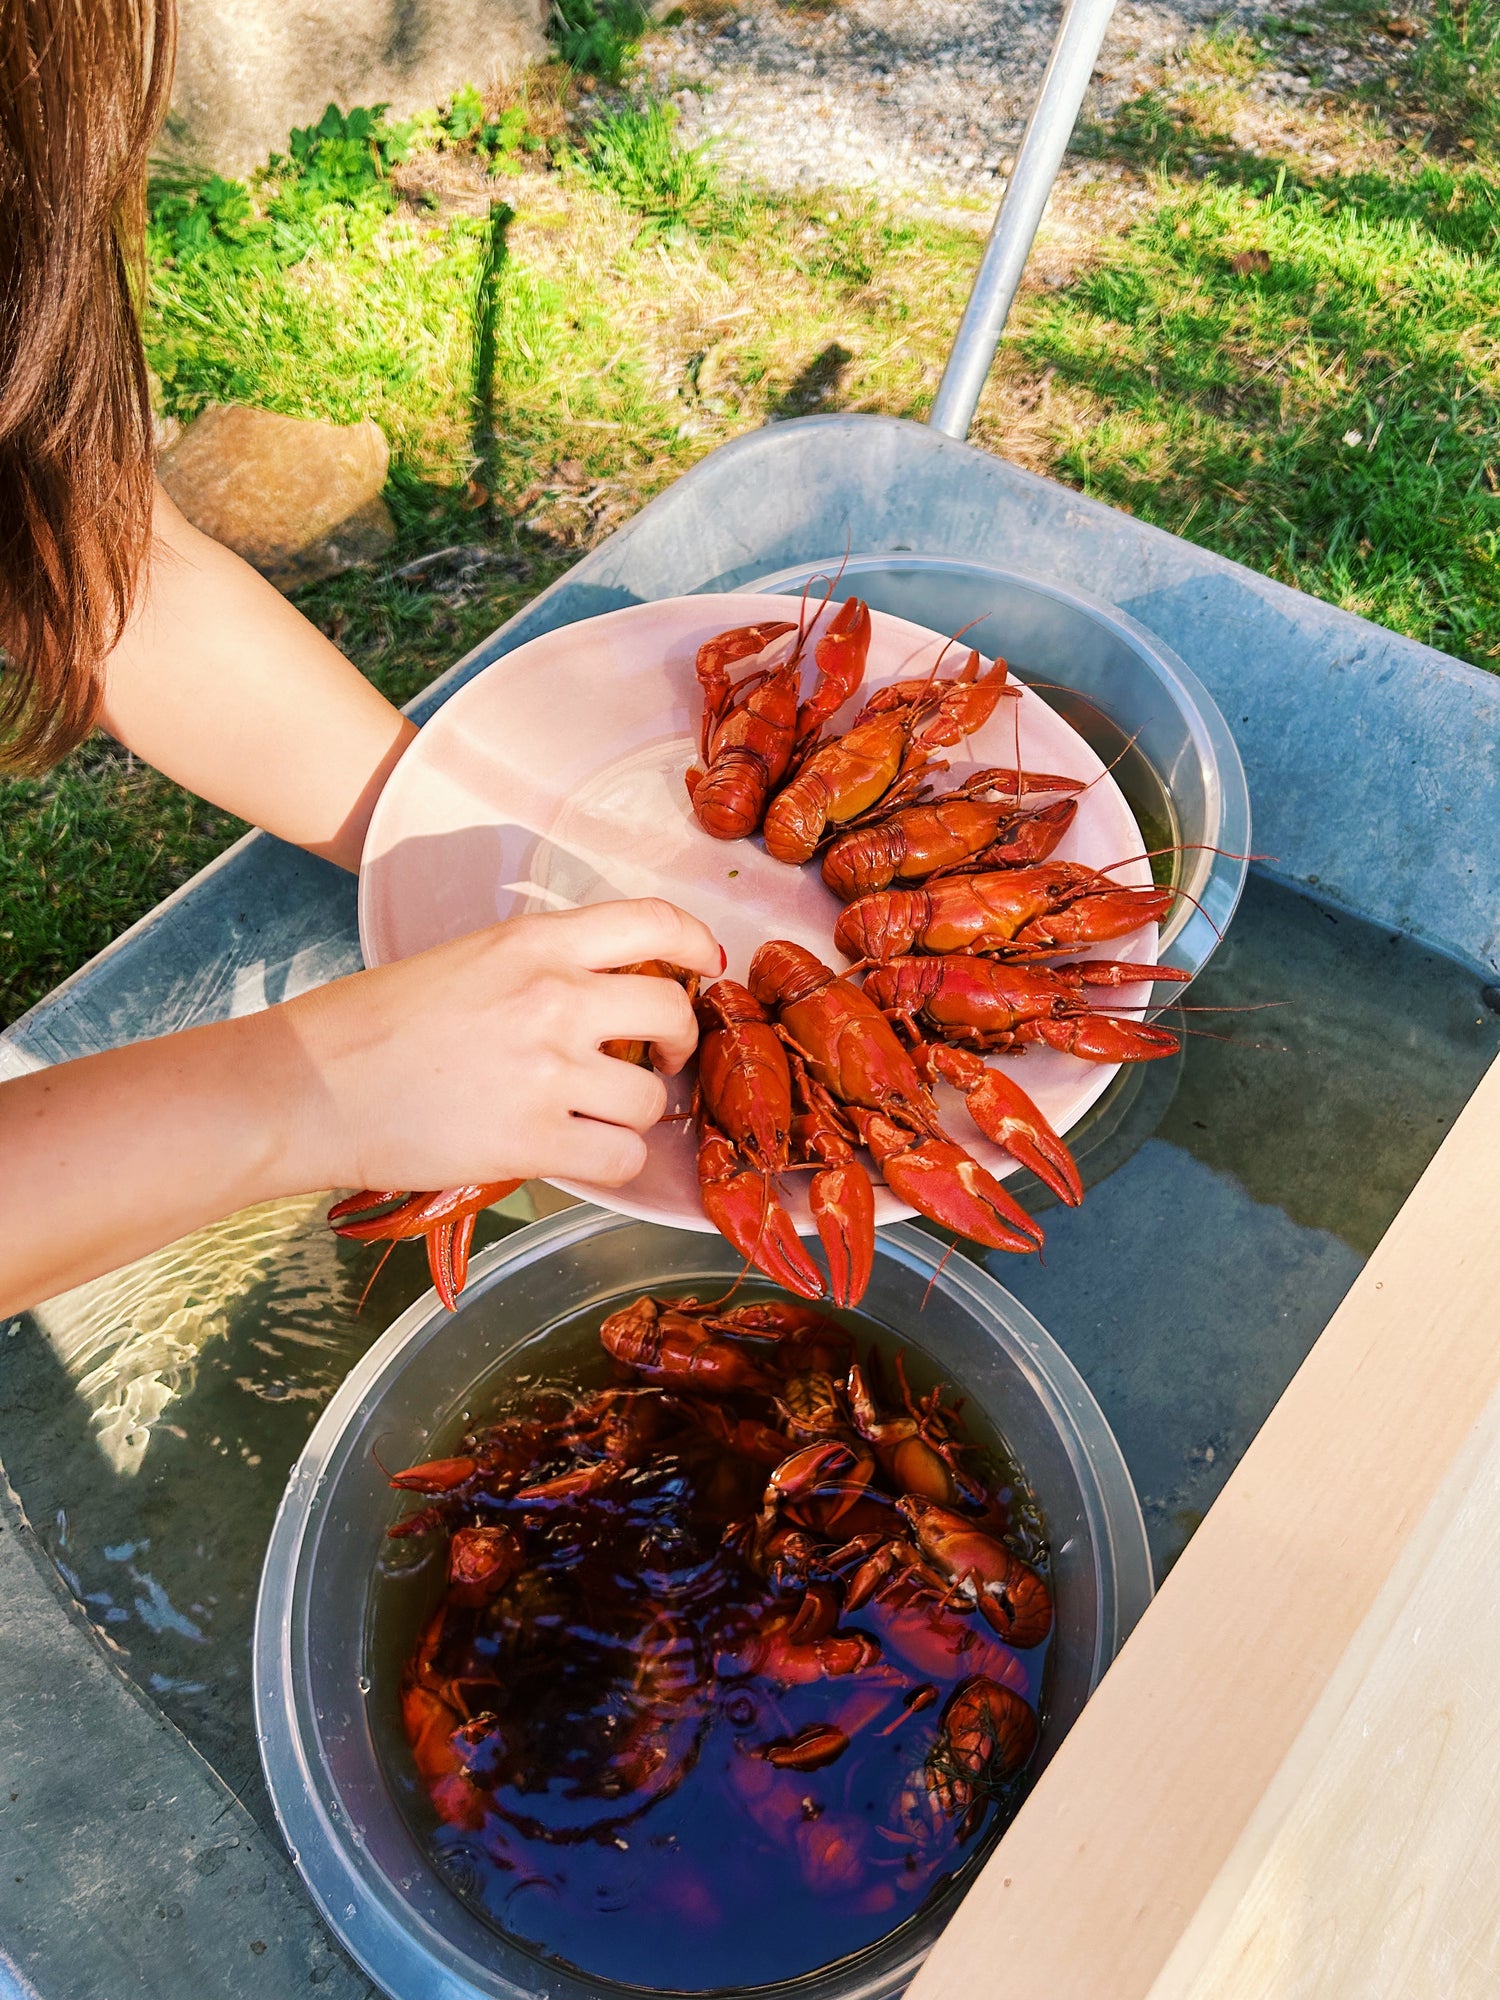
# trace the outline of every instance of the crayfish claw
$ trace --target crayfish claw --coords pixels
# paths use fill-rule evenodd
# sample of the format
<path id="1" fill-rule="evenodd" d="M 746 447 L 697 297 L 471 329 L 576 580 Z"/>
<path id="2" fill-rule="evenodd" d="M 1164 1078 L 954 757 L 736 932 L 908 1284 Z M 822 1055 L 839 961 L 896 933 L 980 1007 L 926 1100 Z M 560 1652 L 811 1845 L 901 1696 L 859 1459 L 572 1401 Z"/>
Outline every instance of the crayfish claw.
<path id="1" fill-rule="evenodd" d="M 1107 1014 L 1086 1012 L 1077 1015 L 1056 1017 L 1029 1024 L 1027 1033 L 1051 1046 L 1089 1061 L 1113 1063 L 1159 1059 L 1176 1054 L 1181 1046 L 1180 1038 L 1173 1031 Z"/>
<path id="2" fill-rule="evenodd" d="M 915 1053 L 919 1065 L 931 1079 L 942 1078 L 964 1092 L 968 1112 L 984 1135 L 1032 1172 L 1063 1202 L 1074 1207 L 1083 1200 L 1082 1180 L 1072 1154 L 1029 1095 L 1014 1080 L 981 1061 L 974 1053 L 937 1044 L 923 1044 Z"/>
<path id="3" fill-rule="evenodd" d="M 995 1249 L 1022 1255 L 1041 1248 L 1043 1232 L 995 1178 L 951 1139 L 914 1136 L 880 1113 L 856 1113 L 862 1136 L 876 1158 L 886 1182 L 898 1196 L 926 1216 L 961 1235 Z"/>
<path id="4" fill-rule="evenodd" d="M 808 1199 L 829 1266 L 829 1296 L 838 1308 L 854 1307 L 862 1300 L 872 1275 L 875 1240 L 874 1192 L 868 1172 L 857 1160 L 848 1164 L 824 1168 L 813 1175 Z"/>
<path id="5" fill-rule="evenodd" d="M 807 1299 L 823 1297 L 824 1280 L 803 1246 L 790 1217 L 774 1190 L 769 1175 L 742 1164 L 731 1142 L 710 1128 L 706 1130 L 697 1155 L 702 1205 L 711 1222 L 745 1258 L 788 1290 Z"/>
<path id="6" fill-rule="evenodd" d="M 520 1177 L 496 1183 L 466 1185 L 449 1189 L 405 1194 L 400 1191 L 363 1190 L 332 1205 L 327 1218 L 337 1234 L 361 1242 L 406 1240 L 420 1235 L 426 1237 L 430 1274 L 443 1305 L 452 1312 L 466 1280 L 470 1248 L 478 1212 L 507 1197 L 524 1184 Z M 393 1201 L 398 1205 L 372 1217 L 363 1212 Z"/>

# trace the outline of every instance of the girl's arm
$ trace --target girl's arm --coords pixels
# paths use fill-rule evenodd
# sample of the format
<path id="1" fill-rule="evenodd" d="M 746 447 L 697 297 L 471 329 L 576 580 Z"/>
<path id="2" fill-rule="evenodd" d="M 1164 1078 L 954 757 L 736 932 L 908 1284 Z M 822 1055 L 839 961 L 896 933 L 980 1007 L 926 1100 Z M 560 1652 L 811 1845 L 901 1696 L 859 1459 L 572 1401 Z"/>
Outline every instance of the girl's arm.
<path id="1" fill-rule="evenodd" d="M 659 957 L 715 977 L 724 957 L 704 925 L 671 904 L 649 901 L 611 903 L 499 925 L 386 968 L 351 976 L 265 1011 L 60 1065 L 0 1085 L 0 1314 L 16 1311 L 152 1250 L 209 1221 L 262 1199 L 332 1187 L 431 1188 L 541 1174 L 619 1185 L 639 1172 L 646 1155 L 642 1135 L 666 1108 L 660 1076 L 601 1054 L 599 1042 L 613 1037 L 653 1041 L 665 1068 L 678 1070 L 697 1042 L 692 1007 L 675 981 L 607 972 L 607 968 Z"/>
<path id="2" fill-rule="evenodd" d="M 154 517 L 154 545 L 130 625 L 106 663 L 103 723 L 130 749 L 194 793 L 289 841 L 355 870 L 375 798 L 416 730 L 317 629 L 248 564 L 194 529 L 158 485 Z"/>

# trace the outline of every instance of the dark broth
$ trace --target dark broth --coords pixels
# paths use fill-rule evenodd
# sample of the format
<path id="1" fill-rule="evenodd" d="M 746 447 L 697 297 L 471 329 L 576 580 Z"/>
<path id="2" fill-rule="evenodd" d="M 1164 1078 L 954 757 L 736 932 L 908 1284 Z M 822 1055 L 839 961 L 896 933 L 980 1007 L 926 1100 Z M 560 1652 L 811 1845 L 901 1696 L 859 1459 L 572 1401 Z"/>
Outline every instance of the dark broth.
<path id="1" fill-rule="evenodd" d="M 433 1812 L 396 1718 L 398 1674 L 440 1596 L 446 1536 L 390 1544 L 372 1632 L 373 1705 L 392 1719 L 384 1744 L 392 1786 L 447 1881 L 488 1920 L 539 1955 L 611 1982 L 691 1992 L 791 1979 L 857 1953 L 889 1935 L 981 1857 L 1017 1807 L 1026 1774 L 984 1785 L 960 1841 L 960 1815 L 922 1814 L 925 1766 L 948 1694 L 979 1667 L 972 1653 L 943 1673 L 910 1665 L 893 1644 L 895 1611 L 875 1602 L 840 1618 L 838 1631 L 881 1641 L 880 1666 L 791 1686 L 770 1677 L 759 1657 L 766 1620 L 783 1604 L 723 1536 L 725 1525 L 757 1511 L 767 1471 L 689 1436 L 654 1445 L 646 1462 L 599 1497 L 539 1510 L 512 1501 L 485 1516 L 523 1531 L 527 1567 L 493 1608 L 449 1614 L 443 1668 L 494 1677 L 501 1727 L 475 1757 L 496 1809 L 480 1826 L 447 1824 Z M 556 1408 L 619 1376 L 597 1345 L 599 1311 L 548 1336 L 549 1376 L 492 1381 L 471 1412 L 476 1425 Z M 964 1462 L 1006 1506 L 1006 1542 L 1046 1575 L 1046 1539 L 1035 1503 L 1000 1439 L 963 1414 Z M 820 1770 L 781 1770 L 749 1752 L 819 1722 L 844 1728 L 850 1747 Z M 986 1664 L 1040 1710 L 1048 1643 L 1015 1653 L 971 1614 L 975 1635 Z M 892 1336 L 853 1315 L 841 1316 L 863 1357 L 872 1349 L 893 1400 Z M 937 1383 L 925 1356 L 900 1342 L 915 1393 Z M 906 1693 L 927 1684 L 936 1696 L 923 1710 L 903 1710 Z M 460 1446 L 458 1423 L 434 1451 Z"/>

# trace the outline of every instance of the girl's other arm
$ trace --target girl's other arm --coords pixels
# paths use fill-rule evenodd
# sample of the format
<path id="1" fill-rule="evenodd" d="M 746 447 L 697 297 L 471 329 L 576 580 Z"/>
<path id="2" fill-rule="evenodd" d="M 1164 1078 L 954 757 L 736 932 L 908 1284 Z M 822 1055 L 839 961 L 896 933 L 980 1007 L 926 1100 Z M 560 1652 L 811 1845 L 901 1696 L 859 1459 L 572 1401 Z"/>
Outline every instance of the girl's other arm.
<path id="1" fill-rule="evenodd" d="M 311 623 L 245 562 L 193 528 L 158 485 L 155 500 L 153 547 L 128 628 L 106 663 L 103 724 L 132 751 L 198 795 L 285 839 L 350 869 L 357 868 L 369 817 L 386 779 L 416 730 Z"/>

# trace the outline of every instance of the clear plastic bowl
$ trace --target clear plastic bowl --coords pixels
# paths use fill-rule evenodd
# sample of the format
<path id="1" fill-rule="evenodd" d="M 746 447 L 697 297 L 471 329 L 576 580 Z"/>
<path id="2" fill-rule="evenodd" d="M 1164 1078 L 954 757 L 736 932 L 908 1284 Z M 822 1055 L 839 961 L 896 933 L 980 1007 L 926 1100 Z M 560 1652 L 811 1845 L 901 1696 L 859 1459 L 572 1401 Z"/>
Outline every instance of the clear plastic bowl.
<path id="1" fill-rule="evenodd" d="M 419 1461 L 450 1440 L 465 1409 L 483 1409 L 489 1384 L 544 1356 L 581 1312 L 652 1291 L 715 1295 L 741 1271 L 741 1261 L 721 1238 L 664 1229 L 582 1205 L 521 1230 L 476 1260 L 457 1313 L 447 1314 L 430 1293 L 397 1321 L 356 1366 L 322 1416 L 294 1470 L 270 1539 L 253 1638 L 257 1725 L 269 1790 L 292 1857 L 330 1927 L 373 1980 L 398 2000 L 584 2000 L 601 1993 L 639 1993 L 575 1974 L 502 1937 L 445 1886 L 392 1790 L 403 1761 L 389 1630 L 401 1584 L 383 1575 L 387 1527 L 404 1508 L 380 1468 Z M 1037 1321 L 978 1267 L 908 1224 L 882 1230 L 864 1314 L 909 1338 L 978 1405 L 1026 1473 L 1044 1512 L 1051 1544 L 1057 1613 L 1051 1703 L 1038 1754 L 1050 1757 L 1151 1596 L 1151 1571 L 1140 1508 L 1120 1450 L 1080 1375 Z M 902 1990 L 972 1878 L 970 1866 L 946 1892 L 878 1945 L 815 1974 L 756 1992 L 821 2000 L 875 2000 Z"/>
<path id="2" fill-rule="evenodd" d="M 1209 692 L 1175 653 L 1120 609 L 1073 587 L 971 560 L 910 554 L 855 556 L 843 563 L 842 589 L 860 594 L 872 607 L 948 634 L 979 620 L 971 643 L 1000 654 L 1110 763 L 1151 847 L 1179 844 L 1171 880 L 1185 892 L 1162 929 L 1160 960 L 1194 976 L 1208 961 L 1237 906 L 1247 873 L 1250 833 L 1249 795 L 1242 764 L 1230 729 Z M 774 593 L 796 593 L 814 576 L 833 576 L 841 562 L 836 554 L 818 564 L 799 564 L 740 587 Z"/>

